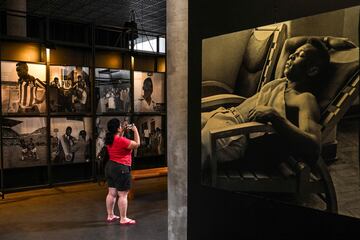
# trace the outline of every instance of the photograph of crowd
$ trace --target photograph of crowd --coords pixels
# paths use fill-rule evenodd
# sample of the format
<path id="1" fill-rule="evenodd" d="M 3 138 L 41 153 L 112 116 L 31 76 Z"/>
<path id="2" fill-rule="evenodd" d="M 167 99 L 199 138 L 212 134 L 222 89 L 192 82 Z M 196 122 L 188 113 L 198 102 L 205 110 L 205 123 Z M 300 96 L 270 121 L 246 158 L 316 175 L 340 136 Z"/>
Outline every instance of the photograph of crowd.
<path id="1" fill-rule="evenodd" d="M 137 127 L 139 132 L 140 138 L 140 147 L 134 151 L 134 156 L 139 157 L 156 156 L 161 155 L 165 153 L 164 148 L 164 133 L 162 123 L 162 116 L 142 116 L 134 118 L 134 123 Z"/>
<path id="2" fill-rule="evenodd" d="M 35 166 L 46 165 L 47 161 L 47 150 L 46 127 L 46 118 L 32 117 L 25 118 L 21 117 L 22 118 L 4 118 L 2 122 L 2 141 L 4 165 L 4 168 L 30 167 Z"/>
<path id="3" fill-rule="evenodd" d="M 110 117 L 98 117 L 96 120 L 96 135 L 95 133 L 96 141 L 96 156 L 98 156 L 101 150 L 105 145 L 105 136 L 107 132 L 107 125 L 108 121 L 114 118 L 117 118 L 122 124 L 122 126 L 127 126 L 125 125 L 130 124 L 130 117 L 122 116 L 113 117 L 108 116 Z M 133 136 L 132 131 L 126 129 L 124 132 L 124 136 L 130 139 L 133 139 Z"/>
<path id="4" fill-rule="evenodd" d="M 74 163 L 79 162 L 90 162 L 91 156 L 91 140 L 92 133 L 91 122 L 91 118 L 87 117 L 68 117 L 66 118 L 52 118 L 50 122 L 51 134 L 51 159 L 54 164 Z"/>
<path id="5" fill-rule="evenodd" d="M 114 112 L 128 112 L 131 110 L 131 106 L 130 101 L 131 101 L 130 88 L 130 71 L 126 70 L 117 69 L 101 68 L 95 68 L 95 92 L 97 108 L 97 113 Z"/>
<path id="6" fill-rule="evenodd" d="M 50 81 L 49 90 L 50 104 L 49 104 L 51 112 L 86 112 L 90 111 L 90 106 L 91 102 L 90 97 L 90 90 L 89 69 L 88 67 L 68 66 L 50 66 Z"/>
<path id="7" fill-rule="evenodd" d="M 1 80 L 2 102 L 2 112 L 5 114 L 10 113 L 44 113 L 46 110 L 46 96 L 45 92 L 46 88 L 46 66 L 44 65 L 21 62 L 1 61 Z"/>
<path id="8" fill-rule="evenodd" d="M 134 71 L 134 112 L 165 112 L 164 93 L 164 79 L 165 75 L 161 73 L 144 72 Z"/>

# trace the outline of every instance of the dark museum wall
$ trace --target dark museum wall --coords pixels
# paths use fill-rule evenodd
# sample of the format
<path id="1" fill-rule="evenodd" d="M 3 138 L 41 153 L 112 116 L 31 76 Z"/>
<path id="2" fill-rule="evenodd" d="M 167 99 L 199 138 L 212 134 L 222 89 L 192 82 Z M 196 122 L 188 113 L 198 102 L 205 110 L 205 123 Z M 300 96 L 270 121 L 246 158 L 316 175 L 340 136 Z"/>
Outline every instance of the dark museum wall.
<path id="1" fill-rule="evenodd" d="M 340 9 L 358 5 L 358 0 L 319 0 L 315 1 L 309 0 L 269 0 L 237 1 L 225 0 L 220 2 L 199 0 L 189 2 L 188 11 L 188 33 L 189 37 L 188 46 L 188 130 L 188 206 L 187 239 L 269 239 L 273 237 L 277 239 L 310 239 L 320 235 L 322 239 L 346 239 L 353 232 L 358 232 L 360 221 L 357 219 L 284 204 L 244 194 L 237 194 L 205 187 L 200 184 L 200 106 L 202 70 L 201 63 L 202 59 L 202 39 L 235 32 L 255 27 Z M 341 31 L 353 37 L 354 33 L 348 33 L 340 26 L 333 31 Z M 354 21 L 351 13 L 341 13 L 342 14 L 349 14 L 345 21 Z M 293 26 L 293 31 L 299 32 L 305 30 Z"/>

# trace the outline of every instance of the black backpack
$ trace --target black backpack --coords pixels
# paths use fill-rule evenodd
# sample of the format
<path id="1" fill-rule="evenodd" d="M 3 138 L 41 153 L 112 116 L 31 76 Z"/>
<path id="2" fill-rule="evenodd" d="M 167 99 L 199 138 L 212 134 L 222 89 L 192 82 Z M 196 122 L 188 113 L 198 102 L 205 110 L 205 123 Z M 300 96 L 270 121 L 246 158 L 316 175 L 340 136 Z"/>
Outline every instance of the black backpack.
<path id="1" fill-rule="evenodd" d="M 97 175 L 98 181 L 105 180 L 105 168 L 106 164 L 109 160 L 109 156 L 108 152 L 107 147 L 108 146 L 104 145 L 97 156 L 96 155 L 97 171 Z"/>

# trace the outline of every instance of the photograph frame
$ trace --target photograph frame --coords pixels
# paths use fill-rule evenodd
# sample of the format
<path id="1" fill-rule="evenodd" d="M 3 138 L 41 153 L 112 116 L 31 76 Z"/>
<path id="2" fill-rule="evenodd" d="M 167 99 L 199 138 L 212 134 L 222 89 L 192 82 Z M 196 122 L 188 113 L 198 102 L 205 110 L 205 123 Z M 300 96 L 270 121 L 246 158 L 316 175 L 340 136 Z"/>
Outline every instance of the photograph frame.
<path id="1" fill-rule="evenodd" d="M 340 190 L 341 188 L 342 181 L 346 182 L 345 178 L 341 178 L 341 173 L 344 164 L 344 162 L 348 162 L 347 171 L 352 172 L 348 179 L 347 187 L 352 186 L 352 200 L 356 199 L 360 197 L 360 193 L 356 190 L 360 180 L 359 162 L 351 159 L 359 155 L 358 139 L 358 135 L 355 134 L 350 141 L 356 144 L 352 147 L 351 154 L 355 155 L 349 158 L 344 155 L 341 148 L 339 150 L 339 157 L 341 153 L 342 160 L 339 164 L 343 166 L 338 168 L 336 163 L 330 161 L 336 161 L 336 147 L 349 147 L 343 141 L 338 143 L 334 136 L 334 129 L 330 129 L 339 122 L 350 107 L 352 103 L 358 95 L 359 88 L 358 83 L 358 69 L 359 55 L 358 53 L 359 45 L 356 31 L 355 24 L 349 28 L 349 26 L 341 25 L 341 20 L 350 24 L 350 22 L 344 17 L 358 19 L 359 15 L 357 10 L 360 8 L 358 7 L 345 8 L 300 18 L 289 20 L 271 25 L 267 25 L 251 28 L 248 30 L 243 30 L 238 32 L 224 33 L 216 36 L 212 36 L 202 39 L 202 80 L 203 78 L 202 91 L 201 132 L 202 146 L 212 144 L 212 150 L 207 150 L 207 148 L 202 148 L 202 154 L 209 154 L 209 156 L 216 156 L 220 159 L 226 158 L 224 153 L 221 158 L 219 149 L 223 149 L 217 144 L 221 144 L 230 136 L 234 138 L 237 137 L 237 145 L 240 145 L 241 140 L 246 138 L 240 138 L 243 131 L 233 129 L 234 135 L 227 134 L 226 131 L 230 132 L 230 125 L 236 125 L 236 123 L 234 122 L 241 123 L 251 109 L 247 109 L 245 105 L 243 105 L 244 112 L 238 107 L 242 106 L 239 101 L 232 109 L 236 111 L 241 116 L 241 120 L 237 120 L 235 119 L 233 124 L 229 116 L 226 118 L 226 114 L 234 115 L 229 105 L 227 105 L 226 99 L 216 99 L 217 102 L 222 102 L 227 107 L 217 111 L 214 109 L 208 108 L 211 106 L 203 100 L 212 95 L 216 96 L 221 91 L 227 90 L 229 83 L 224 81 L 226 88 L 217 83 L 212 89 L 208 87 L 209 85 L 204 84 L 204 80 L 208 80 L 211 75 L 219 77 L 224 80 L 229 79 L 228 75 L 219 73 L 217 73 L 215 62 L 221 62 L 218 67 L 218 69 L 222 69 L 237 58 L 227 55 L 228 59 L 223 60 L 223 62 L 219 61 L 225 55 L 217 54 L 221 57 L 214 61 L 214 56 L 216 57 L 215 50 L 210 48 L 209 46 L 220 49 L 224 52 L 226 52 L 226 44 L 234 44 L 236 39 L 236 44 L 239 44 L 239 39 L 244 38 L 250 39 L 247 41 L 248 46 L 244 45 L 243 46 L 246 50 L 238 54 L 242 54 L 244 59 L 242 65 L 247 64 L 248 61 L 259 62 L 260 61 L 253 58 L 246 59 L 248 50 L 251 45 L 255 30 L 271 29 L 272 25 L 277 29 L 281 29 L 283 28 L 278 26 L 285 23 L 292 32 L 285 34 L 285 41 L 279 42 L 279 34 L 270 37 L 270 41 L 276 41 L 269 46 L 283 46 L 291 53 L 288 53 L 282 49 L 278 50 L 274 49 L 268 50 L 279 54 L 278 55 L 278 62 L 278 66 L 270 66 L 266 64 L 275 61 L 271 59 L 264 60 L 265 65 L 260 71 L 259 83 L 255 87 L 254 92 L 247 96 L 250 100 L 250 96 L 257 94 L 256 90 L 258 91 L 268 83 L 271 84 L 269 80 L 265 77 L 272 75 L 273 79 L 277 77 L 282 77 L 281 69 L 285 67 L 286 68 L 287 59 L 299 47 L 307 43 L 308 39 L 320 41 L 329 52 L 330 56 L 330 61 L 329 70 L 334 75 L 327 75 L 328 81 L 327 83 L 322 85 L 322 92 L 319 92 L 319 96 L 316 96 L 322 116 L 318 123 L 322 125 L 321 135 L 323 136 L 321 144 L 322 151 L 320 156 L 320 160 L 316 160 L 314 165 L 311 165 L 307 162 L 300 163 L 296 160 L 293 164 L 302 164 L 315 176 L 324 183 L 322 190 L 311 190 L 314 191 L 323 191 L 325 206 L 322 206 L 316 202 L 318 200 L 310 199 L 306 203 L 304 198 L 302 203 L 298 203 L 295 201 L 292 202 L 287 199 L 275 198 L 281 202 L 288 203 L 299 206 L 305 206 L 314 209 L 323 210 L 353 217 L 360 218 L 360 213 L 357 213 L 356 210 L 347 210 L 352 208 L 344 207 L 343 201 L 350 201 L 346 196 L 351 192 L 344 193 Z M 261 179 L 261 182 L 266 182 L 265 179 L 271 179 L 267 175 L 268 168 L 266 169 L 257 169 L 254 171 L 253 167 L 260 167 L 253 164 L 255 163 L 241 163 L 238 161 L 236 166 L 234 162 L 229 160 L 229 163 L 219 163 L 214 165 L 214 162 L 219 162 L 214 160 L 211 164 L 210 170 L 206 172 L 202 167 L 202 175 L 201 179 L 202 185 L 225 190 L 248 193 L 256 195 L 257 193 L 265 192 L 265 194 L 260 194 L 260 196 L 268 196 L 267 193 L 272 191 L 276 192 L 276 190 L 269 190 L 273 187 L 276 189 L 275 185 L 265 187 L 265 183 L 261 188 L 260 184 L 256 185 L 255 180 Z M 214 123 L 212 129 L 207 129 L 210 120 L 215 118 L 220 119 L 228 119 L 227 124 L 223 125 L 224 129 L 224 133 L 221 133 L 221 126 L 220 122 Z M 329 19 L 339 21 L 340 30 L 335 27 L 327 30 Z M 308 179 L 301 179 L 299 184 L 302 186 L 308 184 L 310 188 L 311 183 L 307 182 L 316 182 L 317 180 L 310 180 L 309 176 Z M 344 70 L 337 70 L 341 66 L 346 64 L 349 66 L 349 72 L 348 76 L 341 71 L 347 72 Z M 237 152 L 236 156 L 244 155 L 245 160 L 250 155 L 245 150 L 245 153 Z M 349 87 L 351 94 L 344 95 L 344 85 Z M 337 106 L 339 110 L 335 114 L 331 107 Z M 251 140 L 244 140 L 241 144 L 248 145 Z M 285 168 L 296 173 L 296 171 L 287 165 Z M 309 28 L 309 26 L 314 26 L 315 22 L 319 25 L 318 30 L 315 27 Z M 339 35 L 332 36 L 333 32 L 342 31 Z M 263 128 L 259 125 L 257 128 L 261 131 L 267 130 L 265 127 Z M 267 157 L 271 159 L 276 159 L 275 155 L 267 155 Z M 234 90 L 240 86 L 235 83 L 232 83 Z M 339 129 L 347 132 L 346 127 L 340 126 Z M 282 190 L 278 189 L 279 193 L 285 191 L 286 185 L 284 185 Z M 202 161 L 201 165 L 204 166 L 204 155 L 201 156 Z M 290 44 L 297 44 L 297 47 L 291 48 Z M 271 161 L 265 163 L 260 161 L 259 164 L 270 164 Z M 261 91 L 256 103 L 260 102 Z M 238 76 L 238 80 L 244 81 L 244 78 Z M 336 85 L 337 81 L 344 81 L 344 83 L 338 83 L 340 86 Z M 208 131 L 210 135 L 209 140 L 207 134 L 203 131 Z M 265 52 L 264 58 L 271 56 Z M 257 56 L 261 55 L 260 50 L 258 50 Z M 240 66 L 239 74 L 243 71 Z M 246 85 L 242 85 L 241 87 L 246 89 Z M 260 40 L 256 39 L 258 45 Z M 266 144 L 270 144 L 270 142 L 263 142 Z M 245 184 L 241 186 L 240 181 Z M 210 53 L 204 53 L 204 51 L 208 51 Z M 338 80 L 343 76 L 343 80 Z M 354 129 L 359 129 L 355 125 Z M 343 132 L 338 132 L 340 136 Z M 210 71 L 210 74 L 206 72 L 203 71 Z M 339 92 L 343 91 L 342 96 Z M 203 109 L 205 110 L 205 114 L 203 114 Z M 335 147 L 335 156 L 333 152 Z M 260 188 L 256 190 L 251 190 L 256 188 Z M 247 146 L 247 148 L 252 149 L 251 147 Z M 315 34 L 317 30 L 319 34 Z M 224 112 L 227 110 L 229 114 Z M 206 119 L 204 124 L 202 121 Z M 250 181 L 254 180 L 254 184 Z M 303 192 L 307 190 L 299 190 Z M 339 212 L 338 210 L 338 206 L 340 206 Z M 207 64 L 204 68 L 204 63 Z M 204 88 L 209 88 L 204 91 Z M 342 26 L 346 31 L 341 28 Z M 250 102 L 245 100 L 244 102 Z M 223 117 L 219 116 L 223 114 Z M 323 20 L 324 24 L 321 23 Z M 255 125 L 253 127 L 255 130 Z"/>

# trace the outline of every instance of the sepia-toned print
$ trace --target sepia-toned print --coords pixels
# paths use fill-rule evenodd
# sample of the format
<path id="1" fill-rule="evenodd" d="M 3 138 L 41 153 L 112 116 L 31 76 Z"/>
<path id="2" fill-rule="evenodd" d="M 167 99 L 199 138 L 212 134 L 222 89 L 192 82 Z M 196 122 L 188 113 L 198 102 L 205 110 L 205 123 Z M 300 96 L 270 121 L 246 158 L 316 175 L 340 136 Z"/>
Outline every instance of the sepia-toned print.
<path id="1" fill-rule="evenodd" d="M 92 129 L 91 124 L 91 118 L 87 117 L 69 117 L 65 118 L 52 118 L 50 122 L 51 132 L 51 159 L 54 164 L 65 164 L 81 162 L 90 162 L 91 156 Z"/>
<path id="2" fill-rule="evenodd" d="M 4 168 L 28 167 L 46 165 L 47 163 L 47 149 L 46 126 L 46 118 L 32 117 L 26 118 L 20 117 L 22 118 L 4 118 L 2 122 L 2 136 Z"/>
<path id="3" fill-rule="evenodd" d="M 1 61 L 1 80 L 2 102 L 2 112 L 5 114 L 9 113 L 10 114 L 17 113 L 21 114 L 34 113 L 44 113 L 46 110 L 46 67 L 45 65 L 22 62 Z"/>
<path id="4" fill-rule="evenodd" d="M 142 72 L 134 71 L 134 112 L 165 112 L 164 93 L 164 79 L 165 75 L 161 73 Z"/>
<path id="5" fill-rule="evenodd" d="M 63 66 L 50 66 L 50 82 L 49 89 L 50 101 L 49 106 L 51 112 L 89 112 L 90 110 L 91 99 L 90 98 L 90 90 L 91 86 L 89 76 L 89 67 Z"/>
<path id="6" fill-rule="evenodd" d="M 117 69 L 99 68 L 95 68 L 95 92 L 97 108 L 97 113 L 114 112 L 129 112 L 131 109 L 131 104 L 130 81 L 130 71 L 126 70 Z"/>
<path id="7" fill-rule="evenodd" d="M 358 119 L 355 114 L 351 115 L 358 108 L 359 80 L 359 47 L 358 28 L 350 19 L 359 19 L 359 7 L 355 7 L 294 20 L 204 39 L 202 43 L 202 61 L 201 166 L 202 184 L 235 192 L 248 192 L 299 205 L 360 218 L 360 210 L 359 144 Z"/>
<path id="8" fill-rule="evenodd" d="M 140 147 L 134 151 L 134 156 L 137 157 L 158 156 L 165 153 L 164 146 L 164 130 L 162 124 L 162 116 L 143 116 L 134 118 L 134 123 L 138 129 L 140 138 Z"/>

